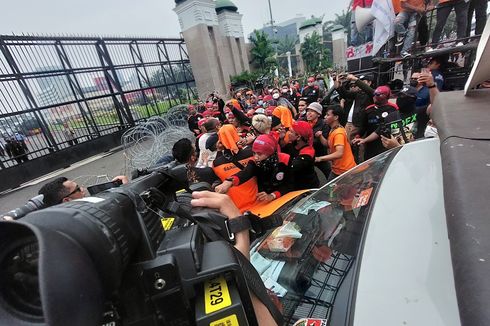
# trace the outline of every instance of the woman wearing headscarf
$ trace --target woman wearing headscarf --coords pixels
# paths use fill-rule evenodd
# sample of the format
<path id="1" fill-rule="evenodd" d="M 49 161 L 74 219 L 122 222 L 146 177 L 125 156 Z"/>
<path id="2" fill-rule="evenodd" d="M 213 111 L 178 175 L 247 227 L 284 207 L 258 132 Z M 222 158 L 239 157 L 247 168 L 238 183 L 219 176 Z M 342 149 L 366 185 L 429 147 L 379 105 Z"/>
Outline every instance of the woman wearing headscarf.
<path id="1" fill-rule="evenodd" d="M 285 146 L 289 142 L 288 133 L 294 121 L 292 115 L 290 111 L 287 107 L 282 106 L 278 106 L 273 110 L 272 115 L 272 120 L 271 122 L 272 130 L 271 134 L 275 137 L 281 147 Z"/>
<path id="2" fill-rule="evenodd" d="M 237 118 L 234 113 L 230 112 L 229 112 L 227 113 L 226 114 L 227 122 L 235 127 L 237 131 L 240 138 L 241 139 L 246 138 L 247 135 L 250 131 L 250 124 L 243 124 L 241 120 L 237 119 Z"/>
<path id="3" fill-rule="evenodd" d="M 226 193 L 232 188 L 240 185 L 255 177 L 257 178 L 258 189 L 257 200 L 264 202 L 269 202 L 293 190 L 294 180 L 289 168 L 290 160 L 290 155 L 283 153 L 278 153 L 277 149 L 278 145 L 277 142 L 273 136 L 265 134 L 257 137 L 253 144 L 252 148 L 254 160 L 249 162 L 246 168 L 227 179 L 220 185 L 215 188 L 215 192 Z"/>
<path id="4" fill-rule="evenodd" d="M 223 182 L 234 175 L 245 169 L 249 161 L 253 159 L 253 154 L 251 148 L 240 149 L 237 144 L 240 139 L 236 129 L 232 124 L 227 124 L 222 126 L 218 132 L 218 142 L 217 146 L 218 154 L 213 163 L 213 170 L 220 180 Z M 256 201 L 258 190 L 256 178 L 252 178 L 229 190 L 228 194 L 240 211 L 243 212 L 250 209 Z"/>

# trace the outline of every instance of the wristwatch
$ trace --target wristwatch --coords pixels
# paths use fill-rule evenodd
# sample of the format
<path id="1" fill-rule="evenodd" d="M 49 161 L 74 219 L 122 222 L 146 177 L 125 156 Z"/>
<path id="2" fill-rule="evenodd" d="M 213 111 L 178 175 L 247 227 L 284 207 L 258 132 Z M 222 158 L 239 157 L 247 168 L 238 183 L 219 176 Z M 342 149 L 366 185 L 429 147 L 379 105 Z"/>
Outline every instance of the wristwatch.
<path id="1" fill-rule="evenodd" d="M 248 230 L 252 228 L 252 225 L 250 220 L 249 217 L 251 213 L 247 211 L 244 214 L 231 219 L 228 219 L 228 228 L 230 232 L 235 234 L 245 230 Z"/>
<path id="2" fill-rule="evenodd" d="M 266 231 L 271 229 L 282 225 L 283 221 L 281 215 L 277 214 L 273 214 L 267 217 L 263 218 L 256 215 L 249 211 L 245 211 L 243 214 L 232 219 L 227 219 L 228 231 L 233 234 L 246 230 L 250 230 L 254 234 L 257 236 L 263 235 Z"/>

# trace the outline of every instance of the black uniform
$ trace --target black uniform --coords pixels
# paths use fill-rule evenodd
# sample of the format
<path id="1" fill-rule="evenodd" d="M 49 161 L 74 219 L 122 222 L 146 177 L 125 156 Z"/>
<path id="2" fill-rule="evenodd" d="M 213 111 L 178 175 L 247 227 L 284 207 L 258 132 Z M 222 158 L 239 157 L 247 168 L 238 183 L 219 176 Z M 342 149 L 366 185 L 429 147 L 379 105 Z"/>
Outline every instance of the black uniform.
<path id="1" fill-rule="evenodd" d="M 303 89 L 302 93 L 302 97 L 303 97 L 307 98 L 307 102 L 310 103 L 318 101 L 318 100 L 320 96 L 320 90 L 318 86 L 314 85 L 312 86 L 307 86 Z"/>
<path id="2" fill-rule="evenodd" d="M 9 157 L 14 158 L 17 162 L 18 163 L 24 162 L 29 160 L 28 155 L 27 156 L 28 149 L 24 141 L 18 141 L 14 139 L 10 139 L 12 140 L 7 140 L 7 142 L 5 146 L 5 150 L 7 153 Z"/>
<path id="3" fill-rule="evenodd" d="M 255 176 L 257 178 L 258 190 L 259 192 L 274 193 L 277 198 L 293 190 L 294 184 L 294 177 L 291 172 L 289 167 L 290 165 L 290 155 L 283 153 L 276 153 L 267 159 L 258 166 L 255 161 L 250 161 L 243 170 L 234 175 L 234 177 L 238 178 L 238 184 L 245 182 Z"/>
<path id="4" fill-rule="evenodd" d="M 378 105 L 374 104 L 370 106 L 363 110 L 361 115 L 362 119 L 362 126 L 360 131 L 360 135 L 370 136 L 369 135 L 374 132 L 377 131 L 384 119 L 382 115 L 385 111 L 389 114 L 393 112 L 397 111 L 397 106 L 389 102 L 383 105 Z M 365 160 L 369 159 L 385 151 L 386 150 L 382 144 L 381 139 L 379 138 L 376 140 L 365 144 Z"/>
<path id="5" fill-rule="evenodd" d="M 320 184 L 318 177 L 315 170 L 315 150 L 310 146 L 306 146 L 298 150 L 295 148 L 294 144 L 289 144 L 285 150 L 292 158 L 290 168 L 294 176 L 294 190 L 309 189 L 314 188 L 318 188 Z"/>

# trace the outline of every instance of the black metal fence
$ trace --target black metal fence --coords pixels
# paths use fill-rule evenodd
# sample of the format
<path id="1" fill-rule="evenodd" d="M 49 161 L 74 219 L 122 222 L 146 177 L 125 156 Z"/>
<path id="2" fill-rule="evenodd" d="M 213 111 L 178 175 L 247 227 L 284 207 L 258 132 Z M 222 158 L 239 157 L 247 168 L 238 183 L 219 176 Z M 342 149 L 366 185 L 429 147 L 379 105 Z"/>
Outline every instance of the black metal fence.
<path id="1" fill-rule="evenodd" d="M 0 36 L 0 170 L 15 166 L 25 161 L 42 157 L 81 143 L 93 141 L 103 136 L 113 134 L 132 126 L 139 120 L 164 113 L 168 108 L 178 104 L 190 102 L 196 96 L 195 83 L 185 44 L 183 39 L 67 37 Z"/>

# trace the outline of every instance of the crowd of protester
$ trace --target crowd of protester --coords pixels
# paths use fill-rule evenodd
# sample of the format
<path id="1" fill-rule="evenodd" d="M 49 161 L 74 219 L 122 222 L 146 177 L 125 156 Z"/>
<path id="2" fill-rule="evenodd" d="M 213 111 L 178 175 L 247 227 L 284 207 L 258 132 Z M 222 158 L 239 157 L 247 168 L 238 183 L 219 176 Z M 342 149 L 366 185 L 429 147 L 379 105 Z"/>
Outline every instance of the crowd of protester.
<path id="1" fill-rule="evenodd" d="M 431 104 L 445 83 L 440 68 L 443 60 L 434 56 L 423 70 L 413 71 L 409 83 L 398 88 L 392 81 L 386 85 L 377 85 L 373 74 L 356 75 L 330 71 L 307 78 L 307 83 L 302 86 L 298 80 L 288 80 L 281 83 L 276 79 L 273 85 L 254 90 L 242 89 L 232 92 L 227 100 L 215 91 L 202 101 L 188 105 L 188 126 L 195 136 L 195 142 L 184 138 L 173 144 L 172 152 L 162 156 L 157 165 L 187 165 L 184 176 L 190 183 L 207 182 L 216 193 L 228 194 L 240 211 L 246 211 L 261 202 L 270 202 L 292 191 L 317 188 L 359 164 L 387 150 L 424 137 L 437 137 L 437 129 L 430 119 Z M 45 185 L 39 193 L 44 195 L 49 206 L 78 198 L 87 194 L 85 190 L 70 180 L 62 178 Z M 117 176 L 123 183 L 129 182 L 125 176 Z"/>
<path id="2" fill-rule="evenodd" d="M 269 202 L 295 190 L 315 188 L 321 186 L 320 180 L 331 180 L 361 163 L 389 149 L 425 136 L 427 128 L 430 136 L 437 135 L 435 127 L 430 120 L 430 104 L 443 85 L 444 79 L 438 68 L 440 63 L 439 58 L 433 58 L 425 69 L 413 72 L 409 83 L 398 89 L 392 89 L 387 85 L 375 85 L 374 75 L 367 74 L 358 76 L 329 72 L 325 76 L 319 75 L 309 77 L 304 87 L 296 80 L 290 80 L 278 85 L 265 87 L 257 90 L 243 89 L 233 92 L 230 99 L 226 100 L 215 91 L 204 100 L 189 106 L 188 128 L 196 135 L 194 162 L 189 162 L 198 182 L 204 170 L 209 168 L 214 174 L 213 189 L 219 193 L 227 193 L 242 212 L 259 202 Z"/>

